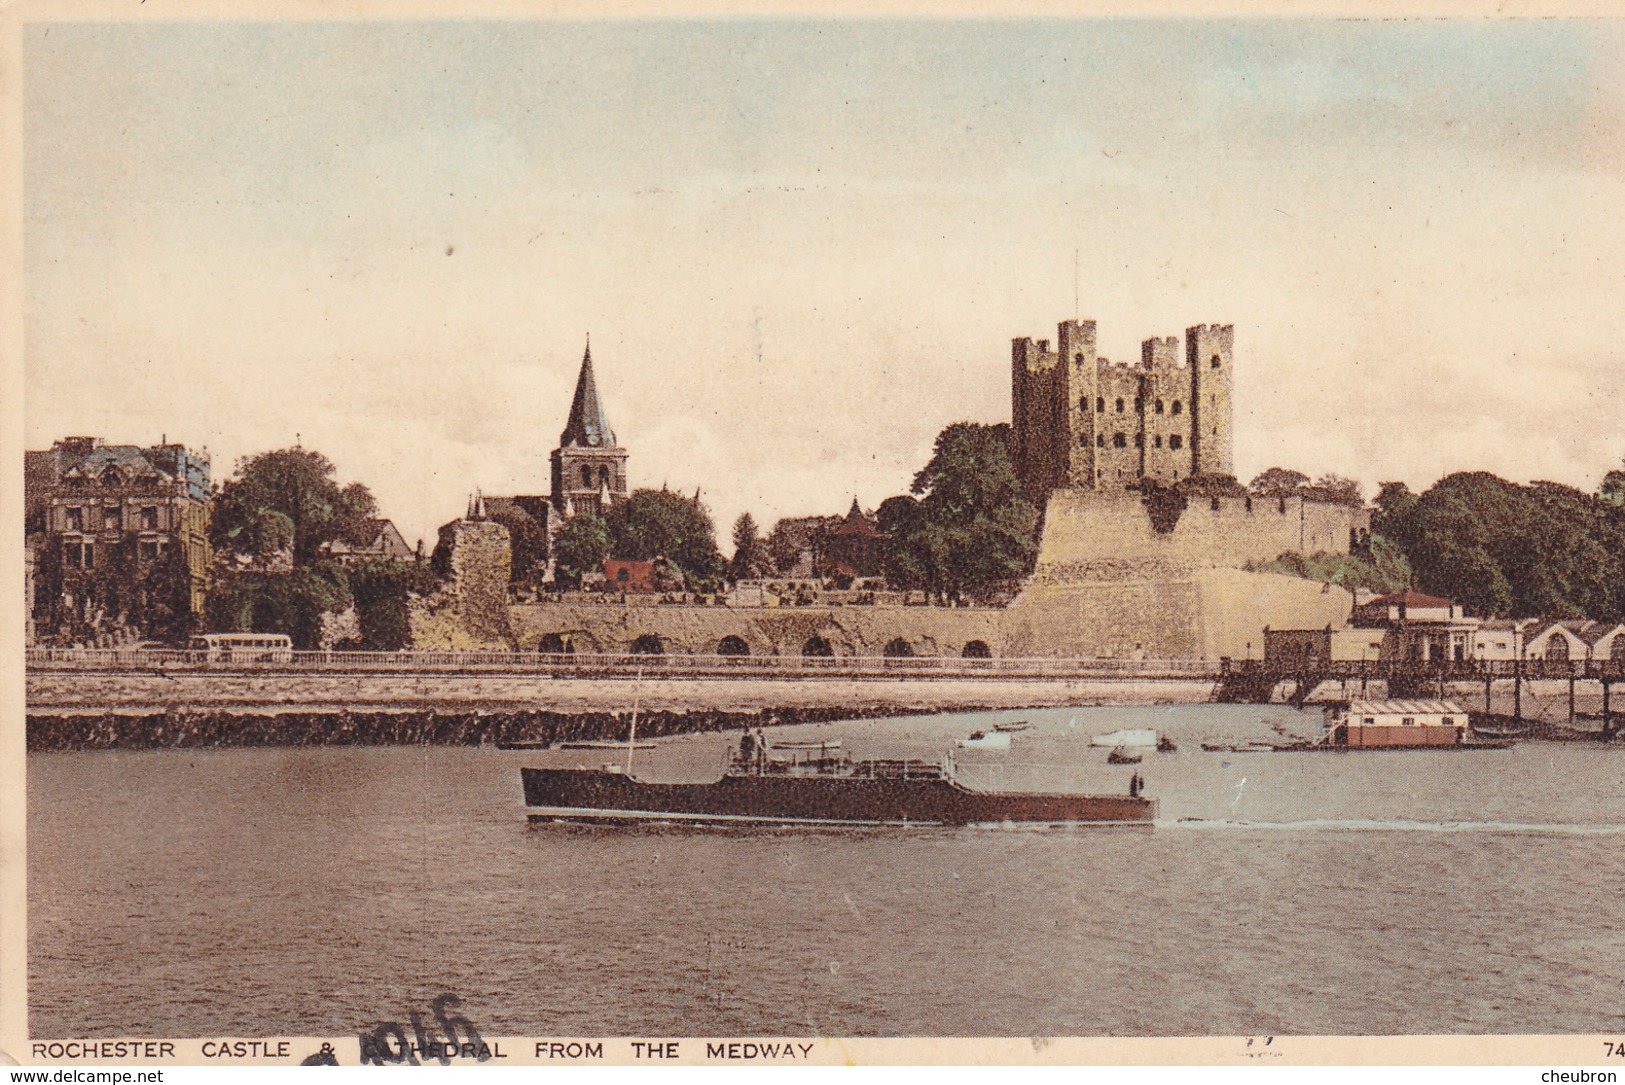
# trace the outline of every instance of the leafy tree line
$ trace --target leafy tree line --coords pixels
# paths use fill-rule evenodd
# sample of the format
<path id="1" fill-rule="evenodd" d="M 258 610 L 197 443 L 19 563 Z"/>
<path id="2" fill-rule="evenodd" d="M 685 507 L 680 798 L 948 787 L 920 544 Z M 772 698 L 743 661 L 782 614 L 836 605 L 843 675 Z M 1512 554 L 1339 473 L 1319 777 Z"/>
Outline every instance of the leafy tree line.
<path id="1" fill-rule="evenodd" d="M 262 453 L 240 461 L 232 478 L 223 485 L 212 509 L 210 536 L 219 560 L 217 580 L 208 600 L 208 623 L 213 630 L 287 633 L 302 650 L 319 646 L 324 614 L 338 614 L 354 606 L 360 626 L 360 647 L 396 650 L 409 644 L 408 597 L 429 592 L 436 586 L 433 571 L 415 562 L 379 559 L 350 567 L 325 557 L 327 545 L 340 540 L 357 546 L 370 542 L 377 503 L 364 483 L 341 486 L 334 480 L 335 467 L 322 453 L 296 448 Z"/>
<path id="2" fill-rule="evenodd" d="M 662 557 L 680 569 L 689 591 L 709 592 L 720 588 L 727 566 L 718 549 L 713 521 L 697 495 L 691 498 L 666 490 L 638 489 L 625 501 L 614 505 L 602 516 L 579 514 L 562 524 L 555 542 L 556 574 L 563 585 L 579 585 L 586 573 L 602 569 L 606 558 L 642 561 Z"/>
<path id="3" fill-rule="evenodd" d="M 926 591 L 940 602 L 985 601 L 1012 587 L 1030 568 L 1036 552 L 1038 512 L 1022 490 L 1011 454 L 1008 424 L 954 423 L 938 433 L 929 462 L 915 475 L 908 493 L 887 498 L 876 511 L 877 528 L 889 538 L 884 574 L 890 587 Z M 786 573 L 799 559 L 803 549 L 813 550 L 814 564 L 819 564 L 830 533 L 842 523 L 841 516 L 807 517 L 780 521 L 766 538 L 761 537 L 755 519 L 747 512 L 736 520 L 731 538 L 735 549 L 726 574 L 734 580 Z"/>
<path id="4" fill-rule="evenodd" d="M 1555 482 L 1512 483 L 1485 472 L 1462 472 L 1445 477 L 1418 495 L 1402 482 L 1383 482 L 1376 496 L 1370 545 L 1351 555 L 1287 555 L 1255 568 L 1384 592 L 1409 588 L 1453 599 L 1480 616 L 1589 618 L 1610 621 L 1625 620 L 1625 465 L 1607 473 L 1595 495 Z M 1273 467 L 1253 480 L 1247 489 L 1255 495 L 1299 495 L 1358 502 L 1359 484 L 1330 475 L 1313 483 L 1302 472 Z"/>
<path id="5" fill-rule="evenodd" d="M 1457 600 L 1479 615 L 1509 617 L 1551 616 L 1615 621 L 1625 619 L 1625 471 L 1610 471 L 1595 495 L 1556 482 L 1538 481 L 1522 486 L 1481 471 L 1449 475 L 1418 496 L 1398 481 L 1381 484 L 1372 533 L 1392 540 L 1407 554 L 1417 589 Z"/>

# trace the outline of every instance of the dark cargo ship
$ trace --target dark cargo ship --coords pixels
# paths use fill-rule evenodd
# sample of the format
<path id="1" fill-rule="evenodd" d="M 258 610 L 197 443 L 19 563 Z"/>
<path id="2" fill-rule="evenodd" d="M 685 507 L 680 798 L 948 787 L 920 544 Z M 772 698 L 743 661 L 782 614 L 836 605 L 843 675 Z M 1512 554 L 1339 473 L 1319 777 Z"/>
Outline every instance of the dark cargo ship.
<path id="1" fill-rule="evenodd" d="M 1139 776 L 1132 777 L 1128 795 L 981 791 L 968 787 L 956 780 L 951 761 L 938 764 L 916 760 L 852 760 L 834 751 L 836 744 L 800 745 L 787 757 L 763 741 L 748 736 L 720 779 L 710 783 L 672 784 L 641 782 L 616 764 L 597 768 L 527 768 L 521 769 L 528 817 L 533 821 L 564 821 L 624 824 L 666 822 L 724 825 L 869 826 L 952 826 L 1006 823 L 1148 825 L 1156 819 L 1157 801 L 1141 796 Z"/>

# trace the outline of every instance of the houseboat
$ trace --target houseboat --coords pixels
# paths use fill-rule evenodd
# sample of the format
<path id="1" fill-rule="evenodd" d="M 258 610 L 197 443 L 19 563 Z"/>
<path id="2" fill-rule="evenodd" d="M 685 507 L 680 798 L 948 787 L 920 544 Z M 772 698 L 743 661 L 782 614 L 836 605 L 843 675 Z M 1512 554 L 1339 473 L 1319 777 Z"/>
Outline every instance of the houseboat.
<path id="1" fill-rule="evenodd" d="M 1468 713 L 1460 706 L 1450 701 L 1424 701 L 1393 700 L 1389 701 L 1358 701 L 1328 706 L 1324 744 L 1334 747 L 1361 748 L 1425 748 L 1462 746 L 1467 739 Z"/>

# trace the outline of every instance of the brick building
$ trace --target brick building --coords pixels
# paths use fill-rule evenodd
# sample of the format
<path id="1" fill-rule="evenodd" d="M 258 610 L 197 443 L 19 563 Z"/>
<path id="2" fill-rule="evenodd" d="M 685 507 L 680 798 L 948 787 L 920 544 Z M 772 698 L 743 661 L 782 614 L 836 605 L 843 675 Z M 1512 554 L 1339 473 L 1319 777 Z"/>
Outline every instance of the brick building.
<path id="1" fill-rule="evenodd" d="M 75 643 L 105 643 L 184 636 L 204 612 L 212 554 L 208 539 L 210 468 L 208 457 L 166 440 L 155 446 L 110 445 L 95 437 L 69 437 L 55 442 L 50 450 L 25 452 L 25 540 L 36 555 L 33 619 L 38 640 Z"/>

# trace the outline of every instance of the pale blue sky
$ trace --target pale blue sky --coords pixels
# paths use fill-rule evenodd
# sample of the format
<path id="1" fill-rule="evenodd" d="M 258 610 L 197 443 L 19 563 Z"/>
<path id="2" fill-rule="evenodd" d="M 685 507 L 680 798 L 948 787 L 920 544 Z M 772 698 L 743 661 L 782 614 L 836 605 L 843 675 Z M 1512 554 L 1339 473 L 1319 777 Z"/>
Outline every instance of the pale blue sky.
<path id="1" fill-rule="evenodd" d="M 1073 310 L 1075 250 L 1083 316 L 1098 319 L 1105 353 L 1137 358 L 1139 340 L 1214 321 L 1237 325 L 1237 469 L 1244 477 L 1275 464 L 1425 485 L 1446 471 L 1473 468 L 1591 486 L 1625 454 L 1625 353 L 1615 331 L 1625 277 L 1625 36 L 1617 26 L 1552 21 L 733 21 L 36 24 L 25 28 L 27 445 L 72 432 L 209 446 L 221 478 L 238 455 L 303 439 L 371 486 L 411 539 L 459 513 L 468 490 L 541 493 L 588 328 L 611 421 L 630 451 L 634 485 L 702 486 L 724 536 L 733 517 L 839 511 L 902 491 L 946 422 L 1009 419 L 1009 339 L 1049 335 Z"/>

